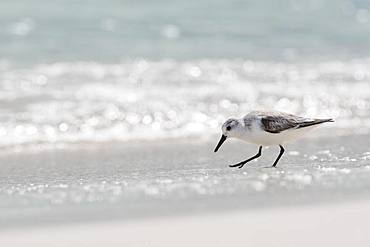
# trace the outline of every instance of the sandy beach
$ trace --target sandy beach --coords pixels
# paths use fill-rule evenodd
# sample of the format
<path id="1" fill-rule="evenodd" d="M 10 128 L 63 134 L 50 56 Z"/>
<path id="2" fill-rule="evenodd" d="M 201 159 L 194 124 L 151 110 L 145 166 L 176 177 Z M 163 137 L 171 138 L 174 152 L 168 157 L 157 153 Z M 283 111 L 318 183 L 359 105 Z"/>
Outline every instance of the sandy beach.
<path id="1" fill-rule="evenodd" d="M 277 246 L 336 246 L 340 247 L 351 246 L 368 246 L 370 239 L 368 232 L 370 213 L 370 201 L 355 201 L 350 203 L 328 204 L 312 206 L 289 207 L 259 210 L 237 211 L 226 213 L 210 214 L 144 219 L 133 221 L 114 221 L 97 223 L 54 226 L 48 227 L 38 227 L 30 229 L 16 229 L 0 232 L 0 241 L 3 245 L 16 247 L 31 246 L 47 247 L 78 246 L 125 246 L 129 247 L 144 246 L 162 247 L 171 246 L 254 246 L 258 247 Z"/>

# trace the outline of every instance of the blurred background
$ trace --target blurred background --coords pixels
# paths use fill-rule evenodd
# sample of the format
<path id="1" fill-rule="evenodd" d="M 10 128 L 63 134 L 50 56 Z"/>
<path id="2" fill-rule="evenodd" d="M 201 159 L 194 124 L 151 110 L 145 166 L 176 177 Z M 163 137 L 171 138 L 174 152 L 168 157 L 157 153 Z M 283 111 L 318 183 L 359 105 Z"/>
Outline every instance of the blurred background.
<path id="1" fill-rule="evenodd" d="M 368 43 L 370 36 L 370 3 L 364 0 L 344 1 L 297 0 L 259 1 L 238 0 L 226 1 L 182 1 L 176 0 L 142 1 L 119 1 L 111 0 L 107 2 L 97 1 L 87 2 L 74 0 L 53 1 L 39 0 L 27 1 L 23 0 L 13 1 L 3 0 L 1 4 L 1 58 L 20 63 L 37 63 L 88 61 L 94 61 L 102 63 L 115 63 L 140 58 L 154 60 L 171 59 L 184 60 L 234 58 L 275 61 L 318 59 L 343 59 L 367 57 L 370 51 Z"/>
<path id="2" fill-rule="evenodd" d="M 2 0 L 0 4 L 0 120 L 0 145 L 4 146 L 38 142 L 63 142 L 163 138 L 194 135 L 198 136 L 216 132 L 220 123 L 230 115 L 240 116 L 252 109 L 277 109 L 309 116 L 343 118 L 336 126 L 342 131 L 349 127 L 363 127 L 369 124 L 370 85 L 369 80 L 370 3 L 366 1 L 322 1 L 318 0 L 292 1 L 285 0 L 273 1 L 166 1 L 99 1 L 87 2 L 74 0 L 52 1 L 41 0 L 25 1 Z"/>
<path id="3" fill-rule="evenodd" d="M 151 216 L 212 212 L 216 210 L 255 209 L 279 206 L 351 201 L 355 199 L 369 199 L 370 185 L 370 152 L 368 148 L 370 117 L 370 0 L 254 0 L 199 0 L 195 1 L 171 0 L 111 0 L 107 1 L 57 0 L 0 0 L 0 229 L 12 226 L 32 226 L 43 223 L 129 219 Z M 255 109 L 280 110 L 310 117 L 334 118 L 337 122 L 321 127 L 308 142 L 302 141 L 289 146 L 279 169 L 262 169 L 274 160 L 278 151 L 271 147 L 258 162 L 239 170 L 226 166 L 249 157 L 258 150 L 253 146 L 230 141 L 216 155 L 212 152 L 219 138 L 221 123 L 231 116 L 239 117 Z M 287 213 L 287 218 L 299 219 Z M 40 238 L 53 235 L 42 233 Z M 342 219 L 339 214 L 333 218 Z"/>

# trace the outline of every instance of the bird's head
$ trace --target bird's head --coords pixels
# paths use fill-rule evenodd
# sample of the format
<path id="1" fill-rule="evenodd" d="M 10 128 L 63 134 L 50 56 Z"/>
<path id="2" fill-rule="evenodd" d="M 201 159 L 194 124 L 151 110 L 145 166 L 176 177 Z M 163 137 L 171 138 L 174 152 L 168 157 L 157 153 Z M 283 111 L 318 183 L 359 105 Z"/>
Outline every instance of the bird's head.
<path id="1" fill-rule="evenodd" d="M 221 138 L 216 147 L 214 151 L 215 152 L 219 151 L 218 150 L 227 138 L 234 137 L 238 137 L 240 132 L 241 125 L 238 119 L 233 118 L 229 118 L 222 126 L 222 134 Z"/>

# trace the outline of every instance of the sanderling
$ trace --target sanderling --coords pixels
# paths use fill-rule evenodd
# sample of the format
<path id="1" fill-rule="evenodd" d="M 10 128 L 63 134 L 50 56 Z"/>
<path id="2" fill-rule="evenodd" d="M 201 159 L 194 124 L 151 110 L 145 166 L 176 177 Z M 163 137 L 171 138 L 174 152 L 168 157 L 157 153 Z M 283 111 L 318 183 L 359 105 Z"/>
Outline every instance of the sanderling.
<path id="1" fill-rule="evenodd" d="M 237 138 L 247 142 L 259 145 L 258 153 L 254 156 L 248 159 L 231 166 L 229 167 L 237 167 L 241 168 L 248 162 L 261 156 L 262 146 L 280 145 L 280 152 L 272 167 L 276 167 L 277 164 L 284 152 L 283 144 L 297 139 L 305 134 L 318 125 L 327 122 L 333 122 L 333 119 L 314 119 L 301 117 L 281 112 L 275 112 L 253 111 L 240 119 L 230 118 L 222 125 L 222 130 L 223 134 L 214 151 L 216 153 L 227 138 Z"/>

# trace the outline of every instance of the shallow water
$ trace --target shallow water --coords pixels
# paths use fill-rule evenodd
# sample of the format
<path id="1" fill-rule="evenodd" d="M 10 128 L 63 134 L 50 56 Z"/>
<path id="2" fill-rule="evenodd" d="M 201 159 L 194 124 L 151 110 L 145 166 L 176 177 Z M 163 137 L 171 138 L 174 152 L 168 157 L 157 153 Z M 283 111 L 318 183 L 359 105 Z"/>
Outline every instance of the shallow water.
<path id="1" fill-rule="evenodd" d="M 116 140 L 124 141 L 138 139 L 162 139 L 172 137 L 200 136 L 205 137 L 219 132 L 220 125 L 228 116 L 241 116 L 254 109 L 276 109 L 313 117 L 331 117 L 336 119 L 336 123 L 330 126 L 331 130 L 322 131 L 326 135 L 336 135 L 340 133 L 368 133 L 370 124 L 370 75 L 366 69 L 370 64 L 369 60 L 333 61 L 314 63 L 297 62 L 293 63 L 255 62 L 247 60 L 204 60 L 183 62 L 169 61 L 155 62 L 143 60 L 118 64 L 107 64 L 82 62 L 70 63 L 42 64 L 20 69 L 10 65 L 0 66 L 0 118 L 2 122 L 0 129 L 0 146 L 12 146 L 20 144 L 44 143 L 49 144 L 85 141 L 96 142 Z"/>

